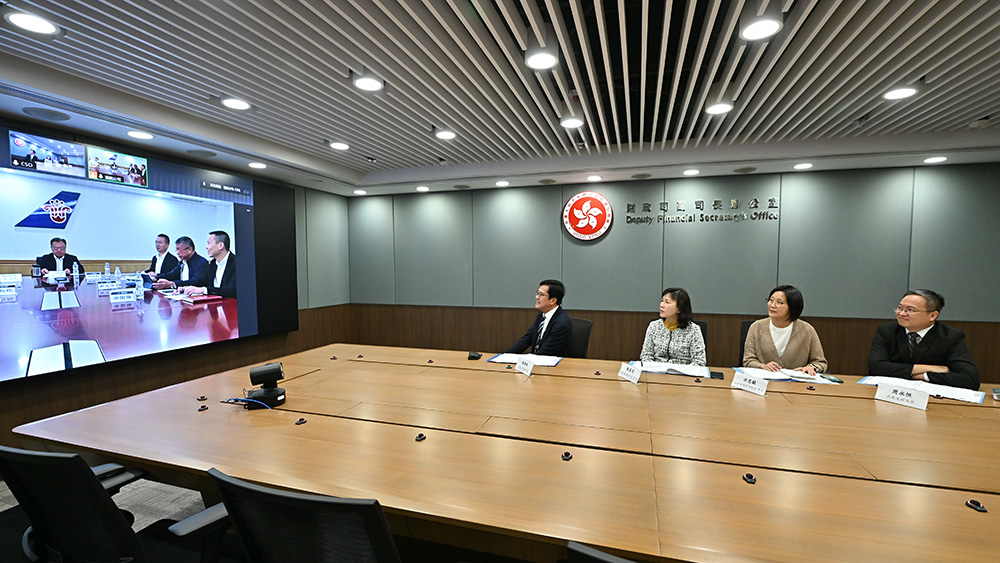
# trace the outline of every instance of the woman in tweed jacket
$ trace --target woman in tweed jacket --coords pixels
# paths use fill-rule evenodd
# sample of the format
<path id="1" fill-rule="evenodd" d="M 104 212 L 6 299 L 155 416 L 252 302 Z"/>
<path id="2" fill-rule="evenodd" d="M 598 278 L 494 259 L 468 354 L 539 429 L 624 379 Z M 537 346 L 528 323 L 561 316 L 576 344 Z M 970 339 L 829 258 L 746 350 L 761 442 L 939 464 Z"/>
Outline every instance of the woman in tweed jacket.
<path id="1" fill-rule="evenodd" d="M 699 326 L 692 321 L 692 310 L 690 298 L 687 292 L 681 288 L 666 288 L 661 295 L 660 310 L 660 318 L 651 322 L 647 329 L 640 357 L 642 361 L 668 362 L 677 364 L 706 365 L 706 355 L 704 339 Z"/>

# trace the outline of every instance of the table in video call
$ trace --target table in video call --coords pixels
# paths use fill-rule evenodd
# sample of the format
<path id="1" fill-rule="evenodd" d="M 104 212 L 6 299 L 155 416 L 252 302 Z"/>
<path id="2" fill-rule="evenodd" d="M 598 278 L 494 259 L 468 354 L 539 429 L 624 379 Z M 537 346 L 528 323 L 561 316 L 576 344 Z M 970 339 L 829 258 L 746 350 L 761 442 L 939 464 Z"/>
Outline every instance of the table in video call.
<path id="1" fill-rule="evenodd" d="M 45 279 L 24 276 L 15 295 L 0 295 L 0 323 L 4 333 L 0 343 L 0 379 L 8 379 L 66 368 L 63 356 L 68 354 L 70 365 L 85 365 L 234 338 L 238 337 L 237 299 L 226 298 L 216 303 L 193 305 L 168 299 L 163 293 L 146 291 L 141 301 L 135 300 L 125 303 L 112 303 L 110 296 L 98 290 L 98 284 L 85 282 L 57 284 L 46 283 Z M 70 348 L 64 355 L 61 347 Z"/>
<path id="2" fill-rule="evenodd" d="M 842 386 L 771 381 L 765 397 L 730 388 L 734 371 L 723 367 L 724 380 L 644 373 L 637 385 L 616 377 L 621 362 L 565 358 L 556 367 L 535 367 L 530 378 L 503 364 L 467 360 L 467 352 L 336 344 L 282 357 L 287 402 L 275 410 L 250 410 L 220 402 L 247 389 L 249 366 L 18 427 L 14 431 L 28 447 L 82 452 L 97 460 L 115 460 L 144 468 L 155 478 L 211 491 L 203 473 L 210 467 L 265 485 L 343 497 L 377 498 L 385 508 L 393 532 L 531 560 L 554 561 L 571 539 L 641 560 L 939 560 L 990 559 L 996 554 L 995 530 L 1000 529 L 1000 405 L 988 394 L 982 405 L 932 398 L 926 411 L 874 400 L 875 388 L 858 384 L 859 377 L 845 376 Z M 983 514 L 965 506 L 968 499 L 977 499 L 990 510 Z"/>

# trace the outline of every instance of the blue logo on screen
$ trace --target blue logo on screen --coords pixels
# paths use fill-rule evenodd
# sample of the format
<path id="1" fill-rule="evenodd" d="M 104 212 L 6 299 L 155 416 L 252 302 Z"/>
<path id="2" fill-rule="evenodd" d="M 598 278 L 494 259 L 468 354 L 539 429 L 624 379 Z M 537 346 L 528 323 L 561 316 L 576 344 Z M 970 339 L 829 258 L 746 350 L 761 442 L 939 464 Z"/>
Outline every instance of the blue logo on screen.
<path id="1" fill-rule="evenodd" d="M 61 191 L 15 225 L 21 227 L 27 227 L 61 229 L 65 228 L 80 198 L 81 193 L 66 191 Z"/>

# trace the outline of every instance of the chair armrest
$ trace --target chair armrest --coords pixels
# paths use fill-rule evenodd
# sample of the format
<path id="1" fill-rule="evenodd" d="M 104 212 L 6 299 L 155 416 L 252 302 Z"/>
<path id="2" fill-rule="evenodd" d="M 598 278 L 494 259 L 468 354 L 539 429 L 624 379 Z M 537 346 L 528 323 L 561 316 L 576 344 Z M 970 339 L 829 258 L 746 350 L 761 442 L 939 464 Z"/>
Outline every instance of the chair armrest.
<path id="1" fill-rule="evenodd" d="M 114 474 L 110 477 L 99 479 L 105 490 L 111 495 L 117 494 L 123 486 L 137 480 L 143 476 L 143 472 L 138 470 L 123 468 L 122 471 Z"/>
<path id="2" fill-rule="evenodd" d="M 207 533 L 222 527 L 228 528 L 230 523 L 228 513 L 223 503 L 218 503 L 201 511 L 170 526 L 168 530 L 175 535 L 183 537 L 192 534 L 196 534 Z"/>
<path id="3" fill-rule="evenodd" d="M 112 477 L 126 470 L 125 467 L 116 463 L 106 463 L 101 465 L 90 467 L 99 480 Z"/>

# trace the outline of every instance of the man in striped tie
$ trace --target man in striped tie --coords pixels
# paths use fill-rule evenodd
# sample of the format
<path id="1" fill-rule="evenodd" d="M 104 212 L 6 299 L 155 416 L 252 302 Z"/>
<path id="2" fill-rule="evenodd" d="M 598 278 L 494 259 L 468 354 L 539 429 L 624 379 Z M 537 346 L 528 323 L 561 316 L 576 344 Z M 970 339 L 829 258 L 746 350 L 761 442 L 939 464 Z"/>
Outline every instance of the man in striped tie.
<path id="1" fill-rule="evenodd" d="M 565 293 L 565 286 L 558 280 L 548 279 L 540 282 L 539 287 L 535 294 L 535 307 L 539 312 L 535 321 L 522 338 L 509 348 L 506 353 L 522 354 L 530 346 L 530 352 L 540 355 L 564 356 L 570 352 L 572 341 L 572 323 L 570 317 L 560 306 Z"/>

